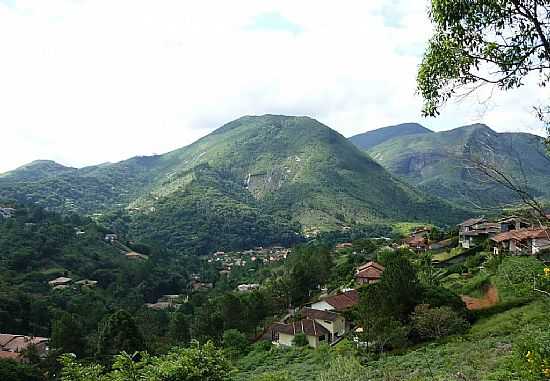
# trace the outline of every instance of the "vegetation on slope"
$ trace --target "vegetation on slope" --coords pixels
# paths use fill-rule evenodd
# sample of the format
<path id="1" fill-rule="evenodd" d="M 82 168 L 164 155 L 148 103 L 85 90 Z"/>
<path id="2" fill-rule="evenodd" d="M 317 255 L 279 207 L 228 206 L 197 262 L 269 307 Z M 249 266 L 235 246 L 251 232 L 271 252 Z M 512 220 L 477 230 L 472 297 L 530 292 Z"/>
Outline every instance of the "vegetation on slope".
<path id="1" fill-rule="evenodd" d="M 513 180 L 520 187 L 529 191 L 533 196 L 550 197 L 550 168 L 542 138 L 524 133 L 498 133 L 483 125 L 472 125 L 452 130 L 428 134 L 400 136 L 368 149 L 369 154 L 393 174 L 429 193 L 451 201 L 467 205 L 487 207 L 518 201 L 518 196 L 504 187 L 490 180 L 474 167 L 476 162 L 493 165 Z"/>

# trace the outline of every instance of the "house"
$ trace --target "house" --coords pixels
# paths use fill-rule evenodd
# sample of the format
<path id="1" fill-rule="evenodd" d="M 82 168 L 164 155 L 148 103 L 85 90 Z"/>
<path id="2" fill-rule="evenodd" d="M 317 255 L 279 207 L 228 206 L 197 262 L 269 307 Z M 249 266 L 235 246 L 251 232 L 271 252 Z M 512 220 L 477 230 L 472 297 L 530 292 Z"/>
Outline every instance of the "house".
<path id="1" fill-rule="evenodd" d="M 192 280 L 191 285 L 193 291 L 199 291 L 204 290 L 211 289 L 213 288 L 213 284 L 211 283 L 207 283 L 195 280 Z"/>
<path id="2" fill-rule="evenodd" d="M 339 340 L 347 331 L 346 326 L 346 322 L 345 318 L 341 315 L 337 313 L 329 311 L 317 310 L 310 308 L 305 307 L 301 311 L 301 316 L 306 319 L 313 320 L 317 323 L 324 327 L 329 332 L 328 343 L 331 344 Z"/>
<path id="3" fill-rule="evenodd" d="M 83 287 L 95 288 L 97 286 L 98 282 L 98 281 L 86 279 L 83 280 L 82 280 L 75 282 L 75 284 L 80 286 Z"/>
<path id="4" fill-rule="evenodd" d="M 39 357 L 44 358 L 48 353 L 49 349 L 48 344 L 49 340 L 48 338 L 27 336 L 22 335 L 4 334 L 0 334 L 0 359 L 10 359 L 15 361 L 24 362 L 24 353 L 33 346 Z"/>
<path id="5" fill-rule="evenodd" d="M 505 232 L 513 230 L 518 230 L 526 228 L 528 228 L 532 225 L 530 223 L 520 218 L 515 216 L 511 216 L 511 217 L 504 218 L 496 222 L 500 224 L 500 230 L 501 232 Z"/>
<path id="6" fill-rule="evenodd" d="M 384 267 L 378 263 L 373 261 L 370 261 L 365 264 L 357 268 L 355 278 L 356 278 L 356 282 L 360 285 L 364 284 L 368 284 L 378 282 L 384 270 Z"/>
<path id="7" fill-rule="evenodd" d="M 130 260 L 146 260 L 149 258 L 146 255 L 135 252 L 130 252 L 125 254 L 126 258 Z"/>
<path id="8" fill-rule="evenodd" d="M 110 233 L 105 235 L 104 240 L 111 243 L 115 242 L 118 238 L 116 234 Z"/>
<path id="9" fill-rule="evenodd" d="M 431 227 L 428 227 L 423 226 L 419 227 L 416 227 L 409 236 L 416 238 L 422 237 L 425 238 L 428 238 L 431 232 Z"/>
<path id="10" fill-rule="evenodd" d="M 255 290 L 259 288 L 261 286 L 258 284 L 241 284 L 237 286 L 237 290 L 240 292 L 247 292 Z"/>
<path id="11" fill-rule="evenodd" d="M 404 243 L 406 245 L 411 249 L 418 252 L 427 250 L 429 246 L 427 238 L 424 236 L 420 235 L 418 236 L 412 236 L 405 240 Z"/>
<path id="12" fill-rule="evenodd" d="M 349 290 L 344 292 L 325 298 L 315 303 L 311 304 L 310 308 L 318 310 L 331 311 L 342 312 L 348 310 L 354 306 L 359 303 L 359 295 L 357 290 Z"/>
<path id="13" fill-rule="evenodd" d="M 309 346 L 313 348 L 318 348 L 322 342 L 328 342 L 330 335 L 329 331 L 315 320 L 307 319 L 303 319 L 299 321 L 290 323 L 289 324 L 279 323 L 274 324 L 271 328 L 271 334 L 272 342 L 277 345 L 289 346 L 293 346 L 296 335 L 301 334 L 305 334 Z"/>
<path id="14" fill-rule="evenodd" d="M 337 250 L 341 250 L 351 248 L 353 248 L 353 244 L 349 242 L 344 242 L 346 243 L 340 243 L 335 246 L 336 251 Z"/>
<path id="15" fill-rule="evenodd" d="M 536 255 L 542 250 L 550 248 L 550 229 L 537 229 L 523 228 L 525 229 L 512 230 L 496 235 L 491 238 L 493 245 L 493 250 L 496 255 L 507 252 L 512 254 L 521 255 Z"/>
<path id="16" fill-rule="evenodd" d="M 55 288 L 59 286 L 67 286 L 72 282 L 72 278 L 64 277 L 59 277 L 57 278 L 52 280 L 48 282 L 49 286 Z"/>
<path id="17" fill-rule="evenodd" d="M 501 227 L 500 223 L 490 223 L 483 217 L 479 218 L 473 218 L 465 221 L 458 225 L 459 229 L 459 245 L 464 248 L 469 249 L 479 244 L 483 241 L 501 232 Z"/>
<path id="18" fill-rule="evenodd" d="M 5 207 L 0 207 L 0 217 L 3 218 L 10 218 L 14 216 L 16 210 L 15 208 Z"/>
<path id="19" fill-rule="evenodd" d="M 169 295 L 164 295 L 159 298 L 156 303 L 147 303 L 144 305 L 148 308 L 156 310 L 175 309 L 179 309 L 182 304 L 181 302 L 185 303 L 189 300 L 187 296 L 183 297 L 182 295 L 176 294 L 171 294 L 173 295 L 167 294 Z"/>

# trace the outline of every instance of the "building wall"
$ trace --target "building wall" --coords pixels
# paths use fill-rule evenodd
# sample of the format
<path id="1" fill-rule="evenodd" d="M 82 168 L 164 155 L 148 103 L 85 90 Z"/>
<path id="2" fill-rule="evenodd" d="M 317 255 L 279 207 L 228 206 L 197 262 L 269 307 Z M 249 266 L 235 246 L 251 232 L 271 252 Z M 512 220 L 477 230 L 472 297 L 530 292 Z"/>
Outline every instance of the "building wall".
<path id="1" fill-rule="evenodd" d="M 279 340 L 278 342 L 280 345 L 289 346 L 289 347 L 294 345 L 294 335 L 292 335 L 284 333 L 280 333 L 279 336 Z M 308 344 L 310 347 L 315 349 L 319 347 L 320 343 L 318 337 L 312 336 L 306 336 L 307 338 Z M 325 338 L 326 341 L 329 338 Z"/>
<path id="2" fill-rule="evenodd" d="M 550 248 L 550 240 L 546 239 L 534 239 L 532 243 L 532 254 L 537 254 L 542 250 L 547 249 L 545 248 Z"/>
<path id="3" fill-rule="evenodd" d="M 292 346 L 293 344 L 294 337 L 295 336 L 284 333 L 279 333 L 279 338 L 278 343 L 281 345 L 288 346 Z"/>

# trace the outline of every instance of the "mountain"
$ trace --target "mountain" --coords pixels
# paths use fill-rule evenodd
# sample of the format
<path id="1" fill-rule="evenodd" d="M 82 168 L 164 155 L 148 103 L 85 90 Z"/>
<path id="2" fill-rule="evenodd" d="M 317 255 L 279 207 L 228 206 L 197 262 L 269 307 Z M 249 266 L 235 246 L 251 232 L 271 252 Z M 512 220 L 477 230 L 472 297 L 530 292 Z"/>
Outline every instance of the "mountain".
<path id="1" fill-rule="evenodd" d="M 418 134 L 429 134 L 434 132 L 416 123 L 404 123 L 398 125 L 380 128 L 350 137 L 349 140 L 359 148 L 365 150 L 369 149 L 386 141 L 396 137 Z"/>
<path id="2" fill-rule="evenodd" d="M 483 124 L 475 124 L 441 132 L 399 136 L 367 149 L 370 156 L 395 175 L 429 193 L 463 205 L 476 205 L 490 207 L 518 201 L 517 195 L 491 180 L 472 167 L 472 161 L 482 161 L 497 168 L 535 196 L 550 197 L 550 160 L 546 153 L 542 138 L 526 133 L 498 133 Z"/>
<path id="3" fill-rule="evenodd" d="M 191 145 L 162 155 L 134 158 L 117 163 L 88 167 L 72 171 L 47 173 L 38 179 L 29 180 L 17 170 L 0 178 L 0 197 L 35 202 L 43 206 L 59 210 L 73 210 L 86 213 L 108 213 L 122 229 L 127 229 L 134 236 L 164 241 L 172 248 L 192 248 L 193 253 L 225 248 L 296 240 L 296 231 L 307 232 L 331 229 L 351 224 L 393 220 L 420 220 L 436 222 L 454 222 L 464 214 L 441 201 L 416 190 L 392 176 L 381 166 L 335 131 L 311 118 L 271 115 L 243 117 L 227 124 Z"/>

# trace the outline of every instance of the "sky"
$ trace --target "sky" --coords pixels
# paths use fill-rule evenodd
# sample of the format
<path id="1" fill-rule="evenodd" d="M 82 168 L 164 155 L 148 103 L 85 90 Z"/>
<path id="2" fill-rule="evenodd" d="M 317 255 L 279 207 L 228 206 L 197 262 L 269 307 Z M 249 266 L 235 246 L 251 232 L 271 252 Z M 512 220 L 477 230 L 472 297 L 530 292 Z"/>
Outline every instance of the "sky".
<path id="1" fill-rule="evenodd" d="M 50 159 L 66 165 L 78 167 L 122 160 L 133 156 L 163 153 L 189 144 L 224 124 L 243 115 L 277 114 L 310 116 L 348 136 L 389 125 L 406 122 L 419 122 L 433 130 L 445 130 L 479 121 L 498 131 L 522 131 L 541 134 L 543 130 L 531 111 L 531 105 L 540 103 L 547 95 L 534 84 L 506 93 L 481 93 L 447 105 L 439 118 L 421 119 L 421 99 L 415 92 L 415 76 L 432 29 L 427 16 L 427 0 L 310 1 L 306 0 L 183 0 L 0 0 L 0 143 L 0 173 L 37 159 Z"/>

